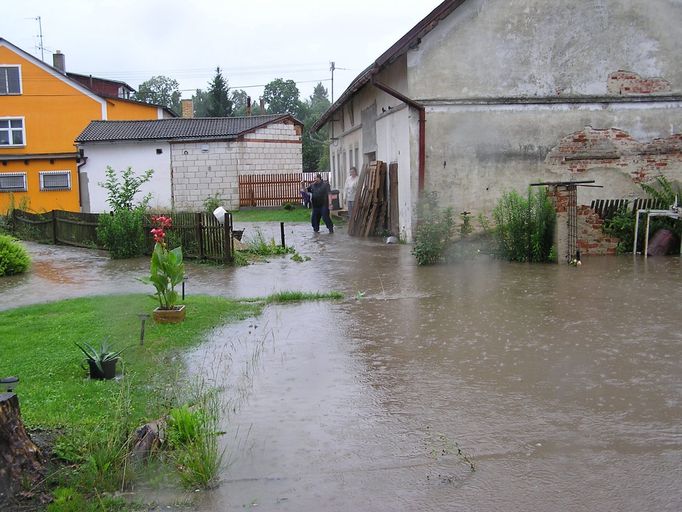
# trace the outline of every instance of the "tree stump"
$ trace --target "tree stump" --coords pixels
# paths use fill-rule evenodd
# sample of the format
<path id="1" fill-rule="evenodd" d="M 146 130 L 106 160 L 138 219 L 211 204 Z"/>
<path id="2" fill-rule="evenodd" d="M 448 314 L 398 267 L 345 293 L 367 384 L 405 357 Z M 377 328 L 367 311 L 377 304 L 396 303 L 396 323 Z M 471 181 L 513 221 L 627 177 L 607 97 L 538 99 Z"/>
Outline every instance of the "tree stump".
<path id="1" fill-rule="evenodd" d="M 5 501 L 11 498 L 17 493 L 30 487 L 39 482 L 43 475 L 43 458 L 39 449 L 32 441 L 25 430 L 21 417 L 18 397 L 13 393 L 0 393 L 0 505 Z"/>

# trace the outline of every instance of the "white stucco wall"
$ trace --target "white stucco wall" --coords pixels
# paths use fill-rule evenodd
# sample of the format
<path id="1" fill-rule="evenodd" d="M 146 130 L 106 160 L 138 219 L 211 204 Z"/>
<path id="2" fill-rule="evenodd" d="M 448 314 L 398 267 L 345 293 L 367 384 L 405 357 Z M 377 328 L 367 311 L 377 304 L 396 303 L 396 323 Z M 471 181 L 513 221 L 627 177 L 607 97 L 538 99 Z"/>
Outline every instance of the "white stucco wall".
<path id="1" fill-rule="evenodd" d="M 673 90 L 682 92 L 682 68 L 679 64 L 680 24 L 682 20 L 682 3 L 677 0 L 592 0 L 587 1 L 563 0 L 467 0 L 425 37 L 416 50 L 408 52 L 409 94 L 418 99 L 536 96 L 606 95 L 606 77 L 616 70 L 629 70 L 648 77 L 662 77 L 673 83 Z"/>
<path id="2" fill-rule="evenodd" d="M 85 143 L 80 146 L 84 151 L 87 162 L 80 168 L 81 192 L 84 212 L 90 212 L 97 213 L 110 211 L 110 207 L 107 202 L 107 191 L 98 184 L 106 180 L 105 172 L 108 166 L 120 172 L 131 166 L 138 176 L 148 169 L 153 169 L 154 173 L 150 181 L 142 186 L 141 191 L 136 198 L 140 199 L 148 193 L 152 193 L 151 207 L 161 209 L 167 209 L 171 207 L 170 146 L 167 142 L 138 142 L 134 143 Z M 156 150 L 162 150 L 159 155 Z"/>

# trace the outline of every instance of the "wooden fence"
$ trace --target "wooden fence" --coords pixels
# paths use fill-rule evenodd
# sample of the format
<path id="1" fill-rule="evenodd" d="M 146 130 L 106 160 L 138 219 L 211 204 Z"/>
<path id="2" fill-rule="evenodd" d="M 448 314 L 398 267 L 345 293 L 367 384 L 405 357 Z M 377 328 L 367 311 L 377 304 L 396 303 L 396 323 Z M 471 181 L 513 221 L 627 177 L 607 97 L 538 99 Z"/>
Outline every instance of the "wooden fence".
<path id="1" fill-rule="evenodd" d="M 301 203 L 300 191 L 302 181 L 306 187 L 313 181 L 316 173 L 307 172 L 303 173 L 270 174 L 256 175 L 239 175 L 239 190 L 240 206 L 250 207 L 267 206 L 275 207 L 288 203 Z M 324 180 L 329 180 L 329 172 L 320 172 Z"/>
<path id="2" fill-rule="evenodd" d="M 226 213 L 224 225 L 220 224 L 212 214 L 204 212 L 176 212 L 172 213 L 155 213 L 173 218 L 173 226 L 167 234 L 169 244 L 173 247 L 180 245 L 183 247 L 183 255 L 188 258 L 205 259 L 227 262 L 232 262 L 234 251 L 232 214 Z M 14 210 L 9 222 L 14 233 L 20 238 L 49 243 L 92 248 L 104 248 L 99 244 L 96 230 L 100 214 L 80 213 L 55 210 L 47 213 L 37 214 L 18 210 Z M 143 223 L 145 254 L 151 254 L 154 244 L 151 232 L 151 215 L 145 215 Z"/>
<path id="3" fill-rule="evenodd" d="M 590 207 L 596 211 L 602 219 L 606 220 L 611 219 L 620 208 L 624 208 L 635 212 L 640 209 L 658 209 L 666 206 L 660 204 L 657 200 L 649 198 L 636 198 L 631 202 L 627 199 L 600 199 L 592 201 Z"/>

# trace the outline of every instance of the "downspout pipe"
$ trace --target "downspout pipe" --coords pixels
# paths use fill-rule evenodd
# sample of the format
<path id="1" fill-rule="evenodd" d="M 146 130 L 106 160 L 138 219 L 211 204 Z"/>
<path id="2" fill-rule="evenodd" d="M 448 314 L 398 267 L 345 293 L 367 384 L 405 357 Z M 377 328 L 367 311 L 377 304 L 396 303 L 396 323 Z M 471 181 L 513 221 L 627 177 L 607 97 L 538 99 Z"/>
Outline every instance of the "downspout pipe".
<path id="1" fill-rule="evenodd" d="M 419 115 L 419 119 L 418 123 L 419 129 L 418 158 L 418 191 L 420 195 L 424 191 L 425 181 L 425 140 L 426 134 L 425 130 L 426 124 L 426 119 L 425 106 L 418 102 L 408 97 L 386 85 L 379 82 L 372 78 L 371 81 L 372 85 L 403 102 L 409 106 L 417 110 Z"/>

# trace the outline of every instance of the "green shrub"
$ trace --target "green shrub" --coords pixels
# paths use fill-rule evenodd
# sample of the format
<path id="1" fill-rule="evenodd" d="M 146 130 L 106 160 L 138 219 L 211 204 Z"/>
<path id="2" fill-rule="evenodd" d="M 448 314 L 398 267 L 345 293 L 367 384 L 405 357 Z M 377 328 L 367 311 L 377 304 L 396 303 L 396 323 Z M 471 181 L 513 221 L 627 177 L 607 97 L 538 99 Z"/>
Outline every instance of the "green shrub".
<path id="1" fill-rule="evenodd" d="M 496 225 L 494 231 L 497 247 L 497 252 L 499 256 L 512 261 L 549 262 L 551 253 L 556 215 L 550 200 L 544 189 L 539 189 L 534 193 L 529 192 L 528 199 L 524 198 L 515 191 L 505 193 L 493 210 L 493 216 Z"/>
<path id="2" fill-rule="evenodd" d="M 446 249 L 452 244 L 454 220 L 452 208 L 441 209 L 438 205 L 437 193 L 431 192 L 425 194 L 420 201 L 417 208 L 418 223 L 415 235 L 415 242 L 412 252 L 417 261 L 418 265 L 429 265 L 443 261 Z"/>
<path id="3" fill-rule="evenodd" d="M 0 276 L 11 275 L 22 273 L 26 271 L 30 265 L 31 260 L 29 254 L 20 242 L 8 235 L 0 235 Z"/>
<path id="4" fill-rule="evenodd" d="M 224 202 L 224 201 L 217 192 L 214 196 L 209 196 L 204 199 L 203 204 L 204 210 L 208 213 L 212 214 L 216 208 L 220 207 Z"/>
<path id="5" fill-rule="evenodd" d="M 115 259 L 131 258 L 143 254 L 144 250 L 144 237 L 143 224 L 144 210 L 140 207 L 130 210 L 120 210 L 109 215 L 103 214 L 99 216 L 99 223 L 97 229 L 97 234 L 99 242 L 110 251 L 111 257 Z"/>

